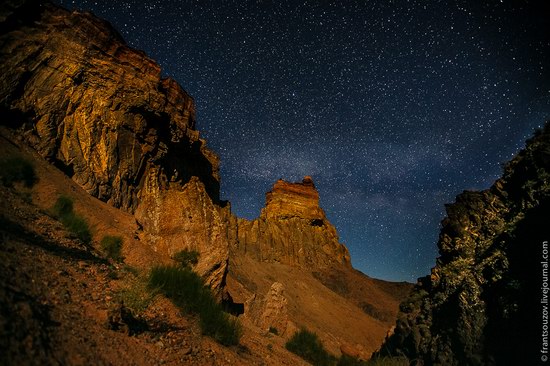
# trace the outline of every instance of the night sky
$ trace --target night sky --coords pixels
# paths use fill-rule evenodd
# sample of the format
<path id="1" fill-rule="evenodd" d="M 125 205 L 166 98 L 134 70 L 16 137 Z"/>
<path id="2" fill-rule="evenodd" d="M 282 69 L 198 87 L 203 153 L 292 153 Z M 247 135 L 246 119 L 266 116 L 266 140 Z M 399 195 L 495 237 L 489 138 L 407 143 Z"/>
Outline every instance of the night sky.
<path id="1" fill-rule="evenodd" d="M 501 173 L 501 165 L 513 156 L 537 127 L 550 117 L 550 12 L 538 2 L 497 0 L 441 1 L 402 0 L 348 1 L 109 1 L 57 1 L 67 8 L 87 10 L 111 22 L 131 46 L 141 49 L 162 66 L 164 75 L 174 78 L 196 99 L 197 125 L 211 148 L 221 157 L 222 197 L 231 201 L 235 215 L 252 219 L 258 216 L 265 200 L 264 195 L 278 178 L 299 182 L 305 174 L 313 177 L 321 196 L 321 204 L 351 253 L 353 266 L 369 275 L 385 279 L 413 281 L 427 274 L 436 261 L 439 223 L 444 218 L 444 205 L 465 189 L 487 189 Z"/>

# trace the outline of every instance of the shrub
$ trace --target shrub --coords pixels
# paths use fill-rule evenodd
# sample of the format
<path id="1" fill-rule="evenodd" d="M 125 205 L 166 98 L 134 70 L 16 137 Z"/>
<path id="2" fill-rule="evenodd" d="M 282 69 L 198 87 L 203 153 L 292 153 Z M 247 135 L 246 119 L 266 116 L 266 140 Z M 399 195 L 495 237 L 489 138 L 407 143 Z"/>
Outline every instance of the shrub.
<path id="1" fill-rule="evenodd" d="M 365 363 L 365 366 L 408 366 L 409 362 L 407 358 L 403 357 L 374 357 L 369 360 L 369 361 Z"/>
<path id="2" fill-rule="evenodd" d="M 190 267 L 195 265 L 198 263 L 199 255 L 200 255 L 198 251 L 194 250 L 185 249 L 178 252 L 173 255 L 172 259 L 179 263 L 184 267 Z"/>
<path id="3" fill-rule="evenodd" d="M 135 267 L 128 265 L 124 265 L 122 268 L 122 272 L 126 274 L 130 274 L 134 276 L 134 277 L 138 277 L 140 274 L 140 270 Z"/>
<path id="4" fill-rule="evenodd" d="M 85 244 L 89 244 L 92 240 L 91 232 L 88 224 L 86 220 L 82 217 L 78 215 L 74 214 L 70 214 L 65 216 L 61 218 L 61 221 L 67 230 L 73 234 L 80 240 Z"/>
<path id="5" fill-rule="evenodd" d="M 4 186 L 12 187 L 15 182 L 22 182 L 26 187 L 31 188 L 38 180 L 33 164 L 29 161 L 19 156 L 11 157 L 0 160 L 0 178 Z"/>
<path id="6" fill-rule="evenodd" d="M 201 329 L 203 334 L 210 336 L 220 343 L 226 345 L 234 345 L 238 344 L 241 334 L 241 328 L 239 322 L 223 311 L 221 305 L 216 302 L 209 288 L 205 286 L 201 278 L 188 267 L 162 266 L 157 266 L 152 269 L 149 277 L 149 288 L 156 289 L 170 299 L 178 307 L 184 311 L 197 314 L 199 315 Z"/>
<path id="7" fill-rule="evenodd" d="M 284 347 L 312 364 L 320 366 L 325 366 L 334 365 L 336 361 L 336 358 L 328 353 L 324 348 L 318 337 L 315 333 L 311 332 L 304 328 L 297 332 L 296 332 L 286 344 Z"/>
<path id="8" fill-rule="evenodd" d="M 28 191 L 21 191 L 17 192 L 18 195 L 24 202 L 29 204 L 32 203 L 32 193 Z"/>
<path id="9" fill-rule="evenodd" d="M 337 366 L 367 366 L 367 363 L 351 356 L 346 355 L 342 355 L 338 362 Z"/>
<path id="10" fill-rule="evenodd" d="M 107 258 L 110 258 L 118 262 L 122 262 L 124 259 L 121 253 L 123 241 L 122 237 L 116 236 L 106 235 L 102 239 L 100 244 L 103 251 Z"/>
<path id="11" fill-rule="evenodd" d="M 61 195 L 56 201 L 52 209 L 54 215 L 59 219 L 66 229 L 74 235 L 84 243 L 89 244 L 92 240 L 92 235 L 86 219 L 73 212 L 73 200 L 69 197 Z"/>
<path id="12" fill-rule="evenodd" d="M 275 335 L 276 335 L 280 334 L 278 333 L 278 329 L 274 327 L 270 326 L 269 329 L 269 333 L 271 333 Z"/>
<path id="13" fill-rule="evenodd" d="M 116 298 L 121 301 L 122 301 L 125 306 L 131 310 L 134 314 L 138 315 L 144 312 L 153 300 L 156 295 L 156 292 L 151 292 L 148 288 L 146 279 L 138 278 L 130 282 L 128 286 L 122 289 L 116 294 Z"/>
<path id="14" fill-rule="evenodd" d="M 56 201 L 52 209 L 55 216 L 59 218 L 70 215 L 74 214 L 73 207 L 73 202 L 72 198 L 69 197 L 64 195 L 60 195 Z"/>

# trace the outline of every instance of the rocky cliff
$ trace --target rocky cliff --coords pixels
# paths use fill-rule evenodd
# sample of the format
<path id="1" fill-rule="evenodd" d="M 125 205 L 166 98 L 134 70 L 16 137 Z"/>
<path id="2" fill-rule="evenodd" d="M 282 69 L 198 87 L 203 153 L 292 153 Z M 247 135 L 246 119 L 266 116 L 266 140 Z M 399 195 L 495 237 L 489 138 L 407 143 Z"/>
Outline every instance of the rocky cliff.
<path id="1" fill-rule="evenodd" d="M 349 253 L 319 205 L 319 195 L 310 177 L 296 184 L 279 180 L 266 195 L 266 205 L 258 219 L 250 221 L 232 216 L 229 203 L 219 201 L 218 158 L 206 146 L 195 127 L 194 103 L 191 97 L 173 80 L 161 77 L 159 66 L 144 54 L 129 47 L 109 24 L 87 13 L 70 12 L 50 4 L 31 0 L 8 0 L 0 4 L 0 104 L 2 148 L 21 151 L 40 168 L 40 182 L 28 209 L 41 213 L 22 231 L 37 232 L 23 235 L 17 229 L 12 232 L 26 240 L 52 236 L 44 247 L 55 248 L 59 235 L 51 235 L 51 225 L 43 226 L 40 221 L 56 221 L 45 213 L 60 194 L 71 196 L 79 213 L 95 228 L 93 245 L 84 247 L 91 261 L 96 261 L 98 242 L 103 234 L 123 236 L 125 263 L 144 273 L 154 264 L 173 263 L 169 258 L 182 249 L 194 249 L 200 252 L 199 262 L 195 267 L 221 300 L 229 289 L 238 303 L 229 304 L 236 313 L 248 312 L 241 319 L 248 333 L 244 338 L 244 349 L 261 355 L 266 364 L 300 364 L 284 348 L 284 341 L 301 325 L 318 332 L 329 350 L 336 354 L 351 347 L 365 359 L 377 348 L 394 320 L 398 304 L 409 289 L 409 284 L 393 284 L 374 280 L 351 268 Z M 95 339 L 102 339 L 100 350 L 110 350 L 116 360 L 120 351 L 128 353 L 121 362 L 129 364 L 150 364 L 150 359 L 161 360 L 156 352 L 144 357 L 144 363 L 135 361 L 142 347 L 133 342 L 129 348 L 121 338 L 114 352 L 94 321 L 94 337 L 83 339 L 72 321 L 65 320 L 60 336 L 72 344 L 69 356 L 79 355 L 80 343 L 86 360 L 96 360 Z M 26 252 L 25 267 L 9 267 L 5 273 L 16 273 L 41 286 L 40 294 L 50 286 L 41 280 L 44 272 L 55 283 L 65 284 L 65 270 L 27 271 L 32 266 L 34 254 L 12 240 L 12 246 Z M 95 298 L 93 306 L 85 302 L 84 297 L 92 296 L 71 280 L 75 301 L 69 311 L 86 319 L 89 311 L 102 320 L 106 314 L 95 314 L 96 306 L 114 301 L 110 292 Z M 180 353 L 195 364 L 200 357 L 180 349 L 180 339 L 173 342 Z M 149 321 L 155 325 L 167 312 L 161 307 Z M 20 202 L 4 207 L 0 216 L 7 217 Z M 266 331 L 276 329 L 280 336 L 266 339 Z M 166 326 L 160 328 L 193 330 L 186 325 Z M 83 284 L 94 283 L 88 276 L 79 276 Z M 229 259 L 234 272 L 227 277 Z M 57 248 L 64 257 L 72 251 Z M 16 340 L 14 348 L 23 343 L 27 340 Z M 3 190 L 2 194 L 15 195 L 10 190 Z M 172 316 L 181 324 L 181 315 Z M 12 296 L 4 300 L 12 306 Z M 110 286 L 112 279 L 101 279 Z M 291 356 L 291 362 L 279 362 Z M 260 364 L 255 360 L 243 364 Z M 89 275 L 98 274 L 96 267 Z M 51 304 L 59 304 L 55 296 Z M 14 220 L 24 220 L 20 214 Z M 79 262 L 75 266 L 89 266 Z"/>
<path id="2" fill-rule="evenodd" d="M 181 249 L 188 248 L 199 250 L 202 256 L 197 269 L 217 291 L 221 291 L 227 269 L 228 245 L 222 229 L 226 210 L 219 205 L 218 157 L 208 149 L 195 128 L 195 109 L 193 100 L 173 79 L 161 77 L 160 67 L 142 52 L 130 48 L 110 25 L 88 13 L 70 12 L 50 4 L 32 1 L 15 0 L 3 3 L 0 13 L 0 62 L 3 71 L 0 77 L 0 112 L 3 116 L 1 123 L 15 129 L 20 139 L 40 153 L 43 157 L 62 170 L 90 194 L 114 206 L 133 213 L 142 229 L 139 238 L 150 243 L 160 255 L 169 256 Z"/>
<path id="3" fill-rule="evenodd" d="M 324 212 L 319 205 L 319 196 L 311 177 L 305 177 L 302 182 L 290 183 L 283 180 L 277 181 L 270 192 L 266 193 L 266 206 L 262 209 L 260 217 L 252 221 L 239 219 L 236 225 L 235 240 L 231 250 L 236 253 L 246 254 L 260 261 L 275 262 L 303 267 L 310 269 L 321 269 L 334 266 L 340 266 L 351 267 L 349 254 L 347 248 L 340 243 L 335 227 L 328 221 Z"/>
<path id="4" fill-rule="evenodd" d="M 236 255 L 247 253 L 263 261 L 273 261 L 306 267 L 324 268 L 336 265 L 351 266 L 347 249 L 339 243 L 336 229 L 328 221 L 319 204 L 319 196 L 311 179 L 306 177 L 302 183 L 277 182 L 266 196 L 266 206 L 257 220 L 249 221 L 232 217 L 229 204 L 219 201 L 218 157 L 206 147 L 195 127 L 195 109 L 193 100 L 173 79 L 161 77 L 160 67 L 142 52 L 132 49 L 109 24 L 88 13 L 70 12 L 47 3 L 29 0 L 13 0 L 3 4 L 0 10 L 0 62 L 5 72 L 0 75 L 0 111 L 4 117 L 1 123 L 13 129 L 21 141 L 35 149 L 40 155 L 61 170 L 91 195 L 114 206 L 134 214 L 139 228 L 136 237 L 149 245 L 162 257 L 170 257 L 182 249 L 197 249 L 201 255 L 196 269 L 219 294 L 223 291 L 230 247 Z"/>
<path id="5" fill-rule="evenodd" d="M 526 146 L 504 169 L 504 174 L 490 189 L 480 192 L 465 192 L 458 196 L 455 203 L 447 206 L 447 218 L 443 219 L 438 245 L 440 256 L 430 276 L 420 279 L 410 297 L 400 305 L 401 310 L 394 333 L 382 347 L 380 353 L 384 355 L 406 355 L 414 365 L 536 365 L 548 354 L 540 351 L 545 347 L 543 338 L 544 312 L 547 307 L 547 260 L 544 256 L 548 251 L 550 212 L 550 122 L 545 128 L 528 141 Z"/>

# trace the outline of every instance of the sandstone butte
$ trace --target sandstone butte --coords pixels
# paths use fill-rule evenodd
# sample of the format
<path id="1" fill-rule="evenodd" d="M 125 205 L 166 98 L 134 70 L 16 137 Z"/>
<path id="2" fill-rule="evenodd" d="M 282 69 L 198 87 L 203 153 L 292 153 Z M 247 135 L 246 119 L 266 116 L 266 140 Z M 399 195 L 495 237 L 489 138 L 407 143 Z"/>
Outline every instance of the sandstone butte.
<path id="1" fill-rule="evenodd" d="M 196 128 L 194 101 L 173 79 L 161 77 L 160 67 L 142 52 L 131 48 L 109 24 L 88 13 L 70 12 L 51 4 L 33 1 L 13 0 L 0 6 L 0 63 L 4 72 L 0 76 L 0 110 L 7 140 L 29 147 L 74 182 L 89 195 L 129 215 L 134 219 L 122 228 L 115 219 L 106 224 L 102 214 L 89 208 L 100 206 L 76 202 L 78 206 L 98 226 L 108 231 L 116 227 L 123 231 L 125 255 L 129 264 L 145 269 L 156 263 L 173 263 L 170 258 L 181 249 L 197 250 L 201 255 L 195 269 L 205 280 L 219 299 L 231 304 L 232 296 L 258 317 L 249 316 L 251 325 L 264 327 L 270 322 L 291 330 L 306 324 L 319 332 L 332 350 L 338 353 L 342 345 L 364 348 L 363 353 L 367 358 L 382 341 L 395 318 L 399 302 L 409 290 L 408 284 L 394 284 L 370 278 L 352 269 L 349 254 L 319 205 L 319 195 L 310 176 L 297 184 L 279 180 L 266 195 L 266 203 L 259 218 L 249 221 L 233 216 L 230 204 L 219 199 L 219 159 L 206 145 Z M 44 208 L 56 199 L 52 192 L 44 195 Z"/>
<path id="2" fill-rule="evenodd" d="M 328 221 L 323 210 L 319 207 L 319 195 L 311 177 L 305 177 L 301 183 L 290 183 L 279 179 L 273 186 L 272 190 L 266 194 L 266 203 L 258 219 L 251 221 L 240 218 L 237 222 L 237 232 L 233 247 L 235 252 L 246 253 L 260 261 L 266 261 L 277 262 L 309 268 L 323 269 L 332 266 L 351 267 L 350 258 L 347 248 L 340 243 L 335 227 Z"/>

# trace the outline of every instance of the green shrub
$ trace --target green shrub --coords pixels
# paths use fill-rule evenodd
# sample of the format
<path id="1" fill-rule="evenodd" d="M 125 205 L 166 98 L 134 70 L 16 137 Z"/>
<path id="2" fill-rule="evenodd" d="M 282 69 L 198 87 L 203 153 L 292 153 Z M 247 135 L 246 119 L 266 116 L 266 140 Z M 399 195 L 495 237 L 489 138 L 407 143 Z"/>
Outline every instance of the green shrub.
<path id="1" fill-rule="evenodd" d="M 279 334 L 278 329 L 274 327 L 270 326 L 269 329 L 269 333 L 271 333 L 277 335 Z"/>
<path id="2" fill-rule="evenodd" d="M 323 366 L 328 366 L 336 364 L 336 358 L 327 352 L 324 348 L 318 337 L 315 333 L 311 332 L 304 328 L 301 329 L 301 330 L 295 333 L 285 345 L 286 349 L 294 353 L 314 365 Z"/>
<path id="3" fill-rule="evenodd" d="M 92 239 L 92 235 L 88 224 L 86 220 L 82 217 L 73 213 L 72 215 L 68 215 L 61 218 L 61 221 L 67 230 L 72 233 L 85 244 L 91 243 Z"/>
<path id="4" fill-rule="evenodd" d="M 173 255 L 172 259 L 179 263 L 184 267 L 190 267 L 195 265 L 198 263 L 199 255 L 200 255 L 198 251 L 194 250 L 185 249 L 178 252 Z"/>
<path id="5" fill-rule="evenodd" d="M 128 265 L 124 265 L 121 270 L 122 270 L 122 272 L 126 274 L 130 274 L 135 277 L 138 277 L 140 274 L 140 272 L 138 268 Z"/>
<path id="6" fill-rule="evenodd" d="M 374 357 L 364 364 L 366 366 L 408 366 L 409 362 L 407 358 L 403 357 Z"/>
<path id="7" fill-rule="evenodd" d="M 106 235 L 102 239 L 100 244 L 103 251 L 107 258 L 111 258 L 117 262 L 122 262 L 124 259 L 121 253 L 123 241 L 122 237 L 117 236 Z"/>
<path id="8" fill-rule="evenodd" d="M 19 197 L 25 202 L 29 204 L 32 203 L 32 193 L 29 191 L 22 191 L 18 192 Z"/>
<path id="9" fill-rule="evenodd" d="M 56 201 L 52 209 L 53 212 L 56 217 L 61 218 L 65 216 L 71 215 L 74 214 L 73 207 L 73 202 L 72 198 L 69 197 L 64 195 L 60 195 Z"/>
<path id="10" fill-rule="evenodd" d="M 29 161 L 19 156 L 11 157 L 0 160 L 0 178 L 4 186 L 12 187 L 15 182 L 22 182 L 26 187 L 31 188 L 38 180 L 33 164 Z"/>
<path id="11" fill-rule="evenodd" d="M 188 267 L 162 266 L 157 266 L 152 269 L 149 277 L 149 288 L 156 289 L 170 299 L 178 307 L 184 311 L 197 314 L 199 315 L 202 333 L 212 337 L 220 343 L 226 345 L 234 345 L 238 344 L 241 334 L 241 328 L 239 322 L 223 311 L 221 305 L 216 302 L 209 288 L 205 286 L 201 278 Z"/>
<path id="12" fill-rule="evenodd" d="M 78 238 L 85 244 L 89 244 L 92 240 L 92 235 L 88 223 L 85 218 L 78 215 L 73 211 L 73 202 L 71 198 L 63 195 L 61 195 L 55 203 L 52 209 L 55 216 L 59 219 L 66 229 Z"/>
<path id="13" fill-rule="evenodd" d="M 351 356 L 346 355 L 342 355 L 338 361 L 338 362 L 337 366 L 367 366 L 366 362 L 359 360 L 358 359 Z"/>
<path id="14" fill-rule="evenodd" d="M 138 315 L 144 312 L 153 300 L 156 295 L 156 292 L 152 292 L 148 290 L 147 280 L 142 278 L 138 278 L 130 282 L 128 286 L 122 289 L 116 294 L 116 298 L 120 301 L 135 314 Z"/>

